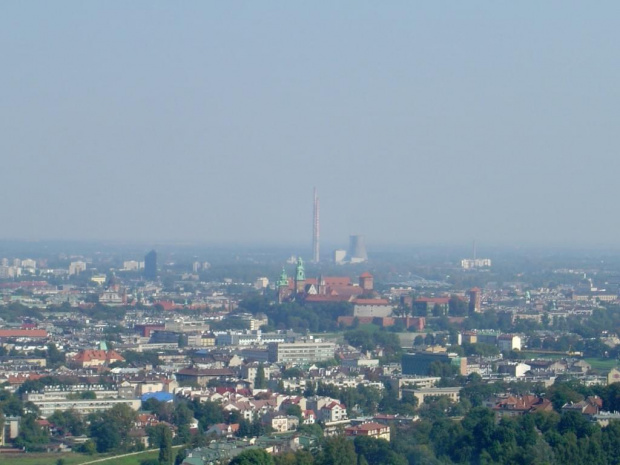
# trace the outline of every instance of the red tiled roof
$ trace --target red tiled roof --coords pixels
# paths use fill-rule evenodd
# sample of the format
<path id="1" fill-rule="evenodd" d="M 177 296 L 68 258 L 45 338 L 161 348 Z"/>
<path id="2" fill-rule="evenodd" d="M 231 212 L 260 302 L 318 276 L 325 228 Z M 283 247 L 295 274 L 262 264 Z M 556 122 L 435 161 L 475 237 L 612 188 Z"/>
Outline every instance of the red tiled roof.
<path id="1" fill-rule="evenodd" d="M 159 305 L 165 310 L 171 310 L 181 307 L 172 301 L 157 301 L 153 303 L 155 304 L 153 305 Z"/>
<path id="2" fill-rule="evenodd" d="M 110 362 L 119 361 L 124 361 L 125 359 L 119 354 L 113 350 L 106 351 L 102 350 L 82 350 L 74 357 L 74 361 L 79 362 L 89 362 L 95 360 Z"/>
<path id="3" fill-rule="evenodd" d="M 39 374 L 33 373 L 27 375 L 23 375 L 9 376 L 8 379 L 9 384 L 15 385 L 19 385 L 23 384 L 26 380 L 36 380 L 40 379 L 44 376 Z"/>
<path id="4" fill-rule="evenodd" d="M 322 408 L 331 410 L 335 408 L 335 407 L 339 407 L 343 409 L 347 409 L 346 408 L 343 404 L 339 404 L 339 403 L 334 401 L 327 405 Z"/>
<path id="5" fill-rule="evenodd" d="M 0 329 L 0 337 L 23 337 L 40 338 L 44 338 L 48 336 L 47 331 L 42 329 Z"/>
<path id="6" fill-rule="evenodd" d="M 369 423 L 364 423 L 357 426 L 348 427 L 347 429 L 350 430 L 356 430 L 367 431 L 378 430 L 382 429 L 387 428 L 387 426 L 372 422 L 367 422 Z"/>

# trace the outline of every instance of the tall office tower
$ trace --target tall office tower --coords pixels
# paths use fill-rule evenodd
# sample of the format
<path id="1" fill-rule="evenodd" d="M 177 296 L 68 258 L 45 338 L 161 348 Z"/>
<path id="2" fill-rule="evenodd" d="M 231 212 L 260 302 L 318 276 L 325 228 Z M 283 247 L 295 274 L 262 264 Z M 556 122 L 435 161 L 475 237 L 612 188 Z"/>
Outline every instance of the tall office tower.
<path id="1" fill-rule="evenodd" d="M 481 312 L 482 292 L 480 288 L 475 287 L 470 290 L 468 294 L 469 294 L 469 314 L 477 313 Z"/>
<path id="2" fill-rule="evenodd" d="M 338 264 L 343 264 L 345 260 L 347 251 L 343 249 L 338 249 L 334 251 L 333 258 L 335 263 Z"/>
<path id="3" fill-rule="evenodd" d="M 316 188 L 314 188 L 314 194 L 313 217 L 313 262 L 317 264 L 320 260 L 320 247 L 319 240 L 320 234 L 319 211 L 319 201 Z"/>
<path id="4" fill-rule="evenodd" d="M 364 262 L 368 260 L 366 249 L 364 242 L 364 235 L 351 235 L 349 245 L 349 261 L 352 263 L 357 263 Z"/>
<path id="5" fill-rule="evenodd" d="M 154 249 L 145 255 L 144 262 L 144 276 L 146 279 L 155 280 L 157 277 L 157 255 Z"/>

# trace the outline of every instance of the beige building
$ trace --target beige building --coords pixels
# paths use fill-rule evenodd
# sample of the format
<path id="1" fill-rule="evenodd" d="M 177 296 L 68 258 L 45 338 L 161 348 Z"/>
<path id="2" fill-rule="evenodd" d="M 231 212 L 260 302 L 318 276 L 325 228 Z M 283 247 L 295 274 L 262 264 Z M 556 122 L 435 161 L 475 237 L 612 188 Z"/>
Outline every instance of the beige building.
<path id="1" fill-rule="evenodd" d="M 114 350 L 82 350 L 72 360 L 73 364 L 83 368 L 105 366 L 107 366 L 114 362 L 120 362 L 124 361 L 124 358 Z"/>
<path id="2" fill-rule="evenodd" d="M 355 426 L 350 426 L 345 429 L 345 433 L 347 437 L 365 436 L 370 437 L 377 439 L 384 439 L 390 442 L 390 427 L 382 424 L 372 422 L 368 422 Z"/>
<path id="3" fill-rule="evenodd" d="M 4 423 L 3 428 L 0 429 L 0 445 L 4 446 L 11 442 L 18 437 L 20 430 L 21 417 L 13 417 L 9 416 L 4 419 Z M 18 463 L 17 459 L 15 462 Z"/>
<path id="4" fill-rule="evenodd" d="M 620 370 L 616 369 L 617 368 L 612 368 L 608 374 L 607 377 L 607 384 L 609 385 L 611 384 L 620 382 Z"/>
<path id="5" fill-rule="evenodd" d="M 295 416 L 289 416 L 279 415 L 272 418 L 271 425 L 275 432 L 285 432 L 296 429 L 299 424 L 299 418 Z"/>
<path id="6" fill-rule="evenodd" d="M 458 402 L 460 398 L 460 393 L 461 387 L 447 387 L 443 388 L 432 388 L 410 389 L 403 389 L 402 392 L 411 392 L 418 401 L 418 405 L 422 405 L 426 397 L 447 397 L 454 402 Z"/>

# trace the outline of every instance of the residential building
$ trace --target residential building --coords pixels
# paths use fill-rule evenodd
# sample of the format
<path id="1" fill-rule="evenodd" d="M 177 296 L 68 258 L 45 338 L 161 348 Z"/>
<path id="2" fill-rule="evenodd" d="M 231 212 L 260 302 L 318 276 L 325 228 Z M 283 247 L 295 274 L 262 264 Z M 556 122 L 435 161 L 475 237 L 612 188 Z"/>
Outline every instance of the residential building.
<path id="1" fill-rule="evenodd" d="M 402 359 L 402 371 L 403 375 L 410 375 L 427 376 L 431 374 L 431 366 L 434 362 L 438 362 L 448 364 L 457 367 L 460 374 L 465 376 L 467 372 L 467 359 L 451 353 L 436 351 L 424 351 L 420 352 L 403 354 Z"/>
<path id="2" fill-rule="evenodd" d="M 521 337 L 516 335 L 508 334 L 501 334 L 497 339 L 499 350 L 503 352 L 506 351 L 508 352 L 512 350 L 521 350 Z"/>
<path id="3" fill-rule="evenodd" d="M 69 275 L 77 275 L 86 270 L 86 263 L 82 261 L 74 261 L 76 262 L 71 262 L 69 268 Z"/>
<path id="4" fill-rule="evenodd" d="M 357 298 L 354 303 L 354 317 L 386 317 L 391 316 L 394 306 L 384 299 L 363 299 Z"/>
<path id="5" fill-rule="evenodd" d="M 319 411 L 319 418 L 325 422 L 336 422 L 338 421 L 347 420 L 348 418 L 346 407 L 338 402 L 334 401 L 322 407 Z"/>
<path id="6" fill-rule="evenodd" d="M 336 347 L 334 343 L 324 342 L 296 342 L 294 343 L 270 343 L 268 347 L 269 361 L 273 363 L 291 363 L 304 364 L 317 362 L 334 358 L 335 349 Z"/>
<path id="7" fill-rule="evenodd" d="M 116 405 L 122 404 L 127 405 L 137 412 L 142 404 L 140 399 L 118 399 L 99 399 L 77 400 L 66 400 L 32 401 L 39 409 L 41 417 L 48 417 L 56 411 L 62 411 L 73 410 L 82 415 L 87 415 L 93 413 L 107 410 L 112 408 Z"/>
<path id="8" fill-rule="evenodd" d="M 454 402 L 458 402 L 460 398 L 460 393 L 461 387 L 450 387 L 438 388 L 432 387 L 434 388 L 423 388 L 407 389 L 403 389 L 402 392 L 411 392 L 418 401 L 418 405 L 422 405 L 426 397 L 447 397 Z"/>
<path id="9" fill-rule="evenodd" d="M 480 288 L 474 287 L 469 292 L 469 314 L 477 313 L 481 313 L 482 296 L 482 292 Z"/>
<path id="10" fill-rule="evenodd" d="M 207 369 L 185 368 L 176 373 L 176 378 L 179 384 L 187 383 L 205 387 L 208 384 L 209 380 L 223 378 L 232 377 L 235 375 L 233 371 L 227 368 L 219 369 Z"/>
<path id="11" fill-rule="evenodd" d="M 345 436 L 355 438 L 353 437 L 362 436 L 371 437 L 377 439 L 384 439 L 390 442 L 390 427 L 388 426 L 373 422 L 362 423 L 362 424 L 345 428 Z"/>

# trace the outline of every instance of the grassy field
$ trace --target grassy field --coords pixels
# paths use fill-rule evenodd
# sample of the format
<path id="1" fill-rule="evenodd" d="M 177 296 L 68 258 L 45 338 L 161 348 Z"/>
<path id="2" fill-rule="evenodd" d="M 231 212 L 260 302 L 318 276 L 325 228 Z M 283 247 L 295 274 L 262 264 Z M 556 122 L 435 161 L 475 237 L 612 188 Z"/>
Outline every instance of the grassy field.
<path id="1" fill-rule="evenodd" d="M 521 353 L 526 359 L 535 358 L 548 359 L 553 360 L 566 358 L 567 356 L 568 355 L 552 354 L 544 353 L 540 353 L 533 351 L 529 351 L 523 350 L 525 351 L 521 351 Z M 524 362 L 527 363 L 527 360 Z"/>
<path id="2" fill-rule="evenodd" d="M 73 453 L 65 453 L 61 454 L 57 453 L 27 453 L 25 454 L 4 454 L 0 455 L 0 465 L 18 464 L 21 465 L 55 465 L 60 457 L 65 460 L 66 465 L 76 465 L 92 459 L 91 457 Z"/>
<path id="3" fill-rule="evenodd" d="M 583 359 L 594 368 L 600 372 L 607 372 L 614 368 L 618 366 L 618 360 L 612 359 L 587 358 Z"/>
<path id="4" fill-rule="evenodd" d="M 60 454 L 56 453 L 28 453 L 26 454 L 12 454 L 0 455 L 0 465 L 55 465 L 59 459 L 63 458 L 65 465 L 77 465 L 96 460 L 105 458 L 105 456 L 97 455 L 89 456 L 73 453 Z M 149 459 L 158 457 L 159 452 L 156 450 L 129 456 L 109 459 L 100 461 L 92 465 L 139 465 L 141 460 Z M 176 454 L 176 447 L 173 453 L 173 458 Z"/>

